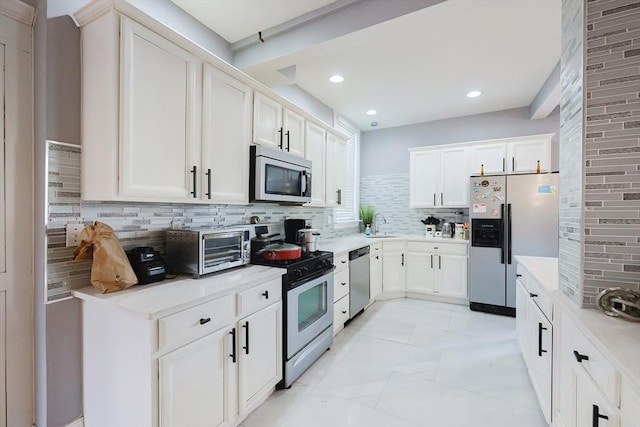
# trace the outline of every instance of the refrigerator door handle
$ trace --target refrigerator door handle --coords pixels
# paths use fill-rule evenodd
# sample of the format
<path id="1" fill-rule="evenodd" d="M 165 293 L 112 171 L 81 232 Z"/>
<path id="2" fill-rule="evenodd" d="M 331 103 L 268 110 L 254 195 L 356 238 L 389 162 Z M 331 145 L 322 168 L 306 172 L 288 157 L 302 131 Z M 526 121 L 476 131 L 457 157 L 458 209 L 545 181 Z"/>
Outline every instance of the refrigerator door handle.
<path id="1" fill-rule="evenodd" d="M 501 244 L 500 249 L 501 247 L 501 264 L 505 264 L 505 243 L 504 238 L 502 238 L 500 244 Z M 500 218 L 504 220 L 505 216 L 505 205 L 501 203 L 501 213 Z M 500 232 L 503 233 L 503 230 L 501 225 L 501 229 Z"/>
<path id="2" fill-rule="evenodd" d="M 510 202 L 507 206 L 507 221 L 508 219 L 507 228 L 507 233 L 508 243 L 507 241 L 508 247 L 507 252 L 508 260 L 508 264 L 512 264 L 512 224 L 511 226 L 512 219 L 512 215 L 511 206 Z"/>

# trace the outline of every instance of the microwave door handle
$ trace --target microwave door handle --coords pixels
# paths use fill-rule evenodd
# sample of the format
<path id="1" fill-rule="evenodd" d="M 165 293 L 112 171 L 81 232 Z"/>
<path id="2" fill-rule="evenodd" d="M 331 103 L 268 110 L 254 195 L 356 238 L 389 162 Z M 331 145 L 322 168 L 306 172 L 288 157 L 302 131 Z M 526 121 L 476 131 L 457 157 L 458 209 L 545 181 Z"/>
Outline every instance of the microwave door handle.
<path id="1" fill-rule="evenodd" d="M 304 196 L 306 192 L 307 188 L 307 178 L 306 171 L 301 171 L 301 191 L 300 196 Z"/>

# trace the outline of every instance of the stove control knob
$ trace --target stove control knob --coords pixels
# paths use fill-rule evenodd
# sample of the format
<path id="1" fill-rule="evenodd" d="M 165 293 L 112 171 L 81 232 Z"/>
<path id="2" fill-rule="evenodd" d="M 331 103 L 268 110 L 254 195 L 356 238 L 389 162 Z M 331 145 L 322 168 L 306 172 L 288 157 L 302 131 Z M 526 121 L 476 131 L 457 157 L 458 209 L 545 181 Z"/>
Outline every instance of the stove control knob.
<path id="1" fill-rule="evenodd" d="M 323 259 L 325 260 L 322 260 L 321 264 L 323 267 L 327 267 L 327 266 L 331 265 L 331 261 L 327 259 Z"/>
<path id="2" fill-rule="evenodd" d="M 301 270 L 303 274 L 308 274 L 309 271 L 307 267 L 301 267 Z"/>
<path id="3" fill-rule="evenodd" d="M 301 277 L 303 273 L 302 272 L 300 269 L 296 269 L 295 271 L 294 269 L 294 275 L 297 277 Z"/>

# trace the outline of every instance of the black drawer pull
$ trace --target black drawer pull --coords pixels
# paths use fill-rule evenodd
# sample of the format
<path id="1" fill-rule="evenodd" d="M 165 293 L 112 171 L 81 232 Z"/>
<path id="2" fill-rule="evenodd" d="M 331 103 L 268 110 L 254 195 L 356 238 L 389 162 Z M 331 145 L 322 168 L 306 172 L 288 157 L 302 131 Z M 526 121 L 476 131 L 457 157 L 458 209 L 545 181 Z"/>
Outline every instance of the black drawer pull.
<path id="1" fill-rule="evenodd" d="M 245 328 L 245 341 L 246 345 L 242 347 L 245 351 L 245 354 L 249 355 L 249 322 L 247 322 L 241 327 Z"/>
<path id="2" fill-rule="evenodd" d="M 592 426 L 595 427 L 599 427 L 599 419 L 603 419 L 608 420 L 609 418 L 608 416 L 600 414 L 599 411 L 599 406 L 597 405 L 593 405 L 592 420 Z"/>
<path id="3" fill-rule="evenodd" d="M 532 298 L 538 297 L 538 294 L 533 293 L 529 293 L 529 296 Z"/>
<path id="4" fill-rule="evenodd" d="M 234 327 L 229 333 L 232 337 L 232 352 L 229 356 L 232 358 L 232 362 L 235 363 L 236 363 L 236 330 Z"/>
<path id="5" fill-rule="evenodd" d="M 547 328 L 543 327 L 543 325 L 540 321 L 539 323 L 539 327 L 538 332 L 539 330 L 538 345 L 538 356 L 541 357 L 542 357 L 542 353 L 546 353 L 548 351 L 543 349 L 542 348 L 542 334 L 544 330 L 547 330 Z"/>
<path id="6" fill-rule="evenodd" d="M 269 299 L 269 293 L 267 289 L 266 291 L 264 291 L 261 295 L 265 297 L 265 299 Z"/>
<path id="7" fill-rule="evenodd" d="M 573 353 L 578 363 L 582 363 L 582 361 L 587 360 L 589 360 L 589 356 L 580 354 L 579 352 L 574 350 Z"/>
<path id="8" fill-rule="evenodd" d="M 199 321 L 200 325 L 203 325 L 211 321 L 211 318 L 209 317 L 207 318 L 201 318 Z"/>
<path id="9" fill-rule="evenodd" d="M 348 312 L 346 310 L 342 310 L 342 313 L 345 314 Z"/>
<path id="10" fill-rule="evenodd" d="M 347 285 L 347 283 L 345 282 L 341 282 L 342 287 L 343 286 Z"/>
<path id="11" fill-rule="evenodd" d="M 522 274 L 516 274 L 516 277 L 522 277 Z"/>

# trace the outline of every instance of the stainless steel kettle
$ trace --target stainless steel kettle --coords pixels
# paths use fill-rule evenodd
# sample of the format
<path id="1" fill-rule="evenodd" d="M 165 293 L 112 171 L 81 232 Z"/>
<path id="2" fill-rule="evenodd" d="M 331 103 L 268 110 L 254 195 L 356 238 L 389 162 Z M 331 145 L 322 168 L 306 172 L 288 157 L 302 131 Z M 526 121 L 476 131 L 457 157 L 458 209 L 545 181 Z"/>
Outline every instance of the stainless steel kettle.
<path id="1" fill-rule="evenodd" d="M 453 236 L 454 231 L 454 227 L 452 223 L 446 222 L 442 225 L 441 233 L 441 237 L 446 238 L 452 238 Z"/>

